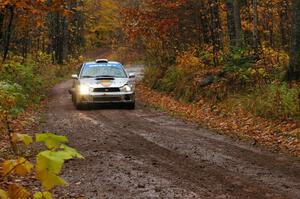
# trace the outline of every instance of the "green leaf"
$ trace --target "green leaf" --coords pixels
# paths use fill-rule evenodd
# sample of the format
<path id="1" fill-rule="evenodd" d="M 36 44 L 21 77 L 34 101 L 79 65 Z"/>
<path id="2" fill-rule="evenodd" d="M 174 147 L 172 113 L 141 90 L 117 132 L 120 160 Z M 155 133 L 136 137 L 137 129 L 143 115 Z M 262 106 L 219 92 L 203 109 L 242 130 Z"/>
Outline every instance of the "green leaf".
<path id="1" fill-rule="evenodd" d="M 59 136 L 51 133 L 43 133 L 41 134 L 36 134 L 36 142 L 44 142 L 48 149 L 53 149 L 58 148 L 60 147 L 62 143 L 68 142 L 68 141 L 67 137 L 63 136 Z"/>
<path id="2" fill-rule="evenodd" d="M 83 159 L 83 156 L 80 154 L 74 149 L 65 145 L 63 145 L 62 144 L 61 149 L 64 149 L 60 151 L 44 151 L 38 154 L 37 159 L 37 166 L 36 164 L 37 170 L 47 170 L 54 173 L 54 174 L 58 174 L 60 173 L 65 160 L 73 159 L 74 158 L 78 158 Z"/>
<path id="3" fill-rule="evenodd" d="M 53 199 L 53 197 L 51 193 L 49 192 L 38 192 L 33 195 L 34 199 Z"/>
<path id="4" fill-rule="evenodd" d="M 57 186 L 66 184 L 66 183 L 63 179 L 58 176 L 60 173 L 65 160 L 67 160 L 75 158 L 83 158 L 83 156 L 76 151 L 76 150 L 72 148 L 62 144 L 59 148 L 55 148 L 60 151 L 51 151 L 49 150 L 41 152 L 37 155 L 36 172 L 36 178 L 41 181 L 42 185 L 44 189 L 49 190 Z"/>
<path id="5" fill-rule="evenodd" d="M 49 151 L 45 151 L 38 154 L 37 159 L 36 167 L 37 171 L 41 171 L 46 170 L 55 174 L 59 174 L 61 171 L 64 161 L 64 159 L 63 158 L 58 156 L 56 152 Z"/>
<path id="6" fill-rule="evenodd" d="M 67 159 L 70 159 L 75 158 L 84 159 L 84 157 L 75 149 L 66 145 L 61 145 L 61 147 L 59 147 L 65 151 L 61 151 L 71 156 L 72 157 Z"/>
<path id="7" fill-rule="evenodd" d="M 41 152 L 37 155 L 36 168 L 36 179 L 40 181 L 42 185 L 45 190 L 50 190 L 57 186 L 65 185 L 66 183 L 59 175 L 62 169 L 64 162 L 69 159 L 78 158 L 82 159 L 84 157 L 74 149 L 63 144 L 68 141 L 66 137 L 62 136 L 58 136 L 54 134 L 48 133 L 42 134 L 36 134 L 36 142 L 44 142 L 45 144 L 50 150 L 45 151 Z M 34 198 L 41 198 L 41 193 L 36 193 Z"/>

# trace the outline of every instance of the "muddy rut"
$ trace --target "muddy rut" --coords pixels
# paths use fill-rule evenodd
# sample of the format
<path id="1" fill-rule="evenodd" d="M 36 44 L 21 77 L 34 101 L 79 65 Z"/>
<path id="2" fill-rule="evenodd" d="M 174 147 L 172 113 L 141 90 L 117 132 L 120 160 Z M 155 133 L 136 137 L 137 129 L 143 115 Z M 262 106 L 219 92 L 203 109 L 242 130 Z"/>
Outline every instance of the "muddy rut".
<path id="1" fill-rule="evenodd" d="M 45 124 L 41 127 L 43 131 L 55 132 L 69 137 L 70 145 L 79 150 L 84 156 L 86 160 L 74 160 L 67 163 L 63 177 L 69 182 L 69 186 L 56 190 L 64 198 L 85 198 L 89 199 L 112 198 L 237 198 L 252 198 L 256 199 L 271 198 L 289 198 L 293 199 L 300 198 L 300 159 L 271 153 L 258 146 L 253 146 L 249 143 L 235 140 L 215 133 L 179 119 L 174 118 L 162 112 L 148 108 L 138 103 L 136 110 L 127 110 L 120 106 L 98 106 L 82 111 L 78 111 L 73 107 L 68 91 L 71 85 L 71 81 L 67 81 L 58 85 L 51 91 L 49 109 L 46 114 Z M 138 69 L 132 68 L 133 71 Z"/>

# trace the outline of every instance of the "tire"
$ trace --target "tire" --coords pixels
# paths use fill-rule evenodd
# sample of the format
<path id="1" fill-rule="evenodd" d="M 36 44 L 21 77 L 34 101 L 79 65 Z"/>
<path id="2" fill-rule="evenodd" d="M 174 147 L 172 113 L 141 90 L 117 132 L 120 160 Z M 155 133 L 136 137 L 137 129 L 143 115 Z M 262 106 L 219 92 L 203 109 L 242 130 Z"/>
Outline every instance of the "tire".
<path id="1" fill-rule="evenodd" d="M 72 100 L 74 105 L 77 110 L 84 110 L 85 108 L 85 106 L 81 103 L 79 102 L 76 96 L 76 95 L 73 94 L 72 96 Z"/>
<path id="2" fill-rule="evenodd" d="M 128 104 L 127 105 L 127 109 L 132 110 L 136 109 L 135 108 L 135 102 L 133 102 Z"/>
<path id="3" fill-rule="evenodd" d="M 75 107 L 77 110 L 85 110 L 86 108 L 86 106 L 82 104 L 76 104 Z"/>
<path id="4" fill-rule="evenodd" d="M 72 94 L 72 95 L 72 102 L 75 106 L 76 98 L 74 94 Z"/>

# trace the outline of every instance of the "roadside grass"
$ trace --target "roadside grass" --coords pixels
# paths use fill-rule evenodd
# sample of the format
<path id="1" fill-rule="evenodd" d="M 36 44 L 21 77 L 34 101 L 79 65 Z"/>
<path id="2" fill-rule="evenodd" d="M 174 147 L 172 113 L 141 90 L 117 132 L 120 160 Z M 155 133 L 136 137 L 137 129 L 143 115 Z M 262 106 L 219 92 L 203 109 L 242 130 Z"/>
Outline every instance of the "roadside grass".
<path id="1" fill-rule="evenodd" d="M 237 93 L 239 94 L 232 95 L 220 103 L 221 106 L 232 112 L 238 107 L 239 109 L 243 109 L 253 114 L 253 115 L 263 117 L 272 120 L 280 119 L 284 121 L 289 120 L 300 121 L 300 102 L 299 98 L 300 94 L 300 89 L 295 86 L 290 86 L 286 83 L 276 82 L 278 83 L 269 84 L 255 88 L 250 92 L 243 94 Z"/>

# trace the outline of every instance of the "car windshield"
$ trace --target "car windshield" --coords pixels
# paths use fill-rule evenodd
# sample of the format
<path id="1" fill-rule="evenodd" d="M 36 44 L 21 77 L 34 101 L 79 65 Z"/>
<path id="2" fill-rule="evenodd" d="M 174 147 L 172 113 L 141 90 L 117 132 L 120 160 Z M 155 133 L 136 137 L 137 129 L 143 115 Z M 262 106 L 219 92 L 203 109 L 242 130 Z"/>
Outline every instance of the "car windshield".
<path id="1" fill-rule="evenodd" d="M 121 64 L 110 64 L 104 63 L 106 64 L 86 64 L 83 69 L 82 72 L 81 77 L 84 78 L 104 77 L 126 78 L 127 76 Z"/>

